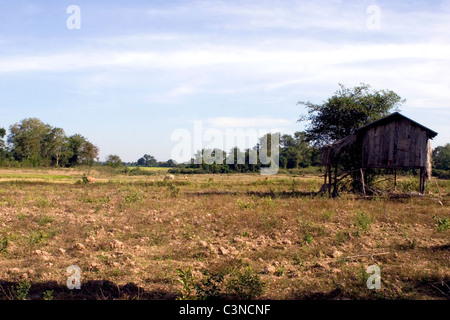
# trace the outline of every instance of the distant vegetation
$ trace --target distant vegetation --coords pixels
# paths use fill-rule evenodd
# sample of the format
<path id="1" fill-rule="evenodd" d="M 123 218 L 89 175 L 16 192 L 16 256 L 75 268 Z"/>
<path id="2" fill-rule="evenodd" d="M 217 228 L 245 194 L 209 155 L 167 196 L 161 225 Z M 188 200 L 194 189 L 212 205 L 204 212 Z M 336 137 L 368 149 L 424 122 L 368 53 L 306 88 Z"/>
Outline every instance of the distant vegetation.
<path id="1" fill-rule="evenodd" d="M 75 134 L 71 136 L 67 136 L 62 128 L 53 127 L 36 118 L 27 118 L 9 127 L 9 134 L 5 143 L 4 139 L 6 132 L 5 128 L 0 128 L 0 165 L 10 167 L 39 167 L 43 166 L 70 167 L 78 165 L 92 165 L 97 157 L 99 151 L 98 147 L 93 144 L 80 134 Z"/>
<path id="2" fill-rule="evenodd" d="M 154 172 L 138 168 L 168 168 L 170 173 L 180 174 L 211 173 L 259 173 L 264 166 L 261 162 L 261 154 L 266 154 L 264 146 L 269 150 L 274 135 L 269 133 L 259 138 L 259 142 L 252 148 L 240 150 L 237 146 L 228 151 L 217 149 L 208 149 L 198 150 L 189 162 L 180 164 L 173 160 L 159 161 L 152 155 L 145 154 L 135 162 L 125 164 L 117 154 L 108 155 L 105 162 L 100 162 L 98 156 L 100 149 L 80 134 L 67 136 L 62 128 L 53 127 L 36 118 L 27 118 L 10 126 L 8 136 L 4 128 L 0 128 L 0 166 L 7 167 L 72 167 L 80 165 L 89 166 L 96 165 L 109 167 L 117 172 L 133 175 L 150 175 Z M 335 141 L 351 133 L 361 126 L 386 115 L 405 101 L 392 91 L 382 90 L 376 91 L 371 89 L 369 85 L 362 85 L 349 89 L 340 84 L 340 90 L 322 104 L 314 104 L 310 102 L 298 102 L 306 107 L 309 113 L 300 117 L 298 121 L 309 121 L 308 126 L 305 131 L 296 132 L 292 135 L 280 133 L 279 166 L 280 170 L 318 172 L 320 166 L 319 155 L 321 146 Z M 446 179 L 450 179 L 450 143 L 434 149 L 432 155 L 434 176 Z M 349 159 L 340 165 L 344 171 L 352 162 L 353 156 L 349 154 Z M 205 161 L 205 154 L 214 161 Z M 256 161 L 251 161 L 252 155 L 256 155 Z"/>

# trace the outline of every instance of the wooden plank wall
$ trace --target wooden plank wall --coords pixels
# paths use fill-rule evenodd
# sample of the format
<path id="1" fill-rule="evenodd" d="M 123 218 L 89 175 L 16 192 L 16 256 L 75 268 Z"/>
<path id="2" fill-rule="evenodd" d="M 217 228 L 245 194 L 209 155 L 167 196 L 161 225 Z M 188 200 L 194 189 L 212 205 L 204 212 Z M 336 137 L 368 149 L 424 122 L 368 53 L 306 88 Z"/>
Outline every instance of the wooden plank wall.
<path id="1" fill-rule="evenodd" d="M 368 129 L 363 133 L 362 142 L 362 167 L 385 168 L 424 168 L 427 166 L 428 148 L 428 140 L 426 132 L 406 119 L 381 124 Z"/>

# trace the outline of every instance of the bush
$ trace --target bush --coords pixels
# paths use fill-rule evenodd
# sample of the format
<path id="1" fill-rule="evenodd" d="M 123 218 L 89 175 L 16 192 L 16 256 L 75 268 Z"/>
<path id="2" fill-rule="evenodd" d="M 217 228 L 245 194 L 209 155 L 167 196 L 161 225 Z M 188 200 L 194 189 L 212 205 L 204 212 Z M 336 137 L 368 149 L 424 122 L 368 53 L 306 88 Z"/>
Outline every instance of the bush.
<path id="1" fill-rule="evenodd" d="M 261 280 L 258 274 L 250 267 L 246 267 L 243 271 L 239 270 L 234 271 L 231 275 L 227 282 L 227 290 L 230 294 L 238 299 L 246 300 L 255 298 L 261 295 L 263 291 L 265 284 Z"/>
<path id="2" fill-rule="evenodd" d="M 355 225 L 365 231 L 368 231 L 370 227 L 372 221 L 371 216 L 361 211 L 357 213 L 355 220 Z"/>
<path id="3" fill-rule="evenodd" d="M 180 268 L 177 269 L 178 277 L 178 282 L 182 283 L 182 288 L 179 290 L 177 300 L 195 300 L 196 298 L 193 292 L 195 288 L 195 283 L 194 279 L 192 275 L 191 267 L 187 267 L 189 268 L 185 271 L 184 271 Z"/>
<path id="4" fill-rule="evenodd" d="M 409 192 L 418 191 L 419 189 L 419 179 L 410 177 L 410 178 L 403 180 L 399 181 L 397 185 L 398 189 L 404 192 Z"/>
<path id="5" fill-rule="evenodd" d="M 204 174 L 206 173 L 204 169 L 202 168 L 173 168 L 168 170 L 168 173 L 173 174 Z"/>
<path id="6" fill-rule="evenodd" d="M 215 273 L 207 271 L 203 271 L 203 278 L 199 281 L 195 285 L 197 292 L 197 297 L 201 300 L 209 300 L 220 299 L 222 296 L 223 282 L 224 278 L 224 274 L 220 273 Z"/>
<path id="7" fill-rule="evenodd" d="M 448 218 L 440 218 L 435 215 L 433 218 L 436 221 L 437 225 L 437 230 L 438 232 L 442 232 L 447 230 L 450 229 L 450 219 Z"/>
<path id="8" fill-rule="evenodd" d="M 433 169 L 432 172 L 432 176 L 436 177 L 440 179 L 450 179 L 450 170 L 443 170 Z"/>
<path id="9" fill-rule="evenodd" d="M 146 176 L 155 175 L 158 173 L 148 170 L 142 170 L 141 168 L 137 167 L 135 168 L 123 173 L 130 175 L 128 176 L 135 176 L 142 175 Z"/>
<path id="10" fill-rule="evenodd" d="M 18 284 L 12 289 L 13 298 L 16 300 L 26 300 L 28 296 L 31 285 L 28 281 L 23 281 Z"/>

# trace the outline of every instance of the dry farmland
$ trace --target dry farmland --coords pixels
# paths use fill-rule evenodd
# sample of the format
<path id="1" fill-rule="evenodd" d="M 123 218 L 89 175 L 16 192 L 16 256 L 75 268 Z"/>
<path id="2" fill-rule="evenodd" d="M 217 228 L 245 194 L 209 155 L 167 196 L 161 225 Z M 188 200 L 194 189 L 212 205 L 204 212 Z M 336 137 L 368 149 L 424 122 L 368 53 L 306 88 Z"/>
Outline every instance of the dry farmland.
<path id="1" fill-rule="evenodd" d="M 83 170 L 5 170 L 0 170 L 0 299 L 292 299 L 448 299 L 450 295 L 450 180 L 430 183 L 426 195 L 391 199 L 379 197 L 368 200 L 349 194 L 333 199 L 313 195 L 321 186 L 322 179 L 317 176 L 271 176 L 268 181 L 257 175 L 190 175 L 187 179 L 181 175 L 170 181 L 164 181 L 164 172 L 149 176 L 135 176 L 115 175 L 93 170 L 86 172 L 95 182 L 82 183 Z M 379 266 L 381 273 L 381 289 L 369 290 L 366 284 L 370 275 L 365 269 L 372 265 Z M 67 289 L 67 268 L 72 265 L 80 267 L 81 289 Z M 402 178 L 399 187 L 415 183 L 412 178 Z"/>

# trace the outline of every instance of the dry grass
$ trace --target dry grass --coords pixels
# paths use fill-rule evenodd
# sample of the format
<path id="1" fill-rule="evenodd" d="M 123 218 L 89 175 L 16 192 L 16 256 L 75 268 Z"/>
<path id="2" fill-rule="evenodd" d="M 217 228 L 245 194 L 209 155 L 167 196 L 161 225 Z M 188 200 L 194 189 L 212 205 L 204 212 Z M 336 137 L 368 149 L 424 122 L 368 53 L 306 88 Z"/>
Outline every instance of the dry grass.
<path id="1" fill-rule="evenodd" d="M 101 172 L 90 172 L 96 179 L 95 183 L 79 183 L 82 172 L 65 170 L 38 172 L 23 172 L 19 170 L 9 170 L 1 175 L 42 174 L 43 178 L 36 181 L 30 178 L 5 179 L 0 182 L 0 299 L 17 299 L 19 290 L 25 291 L 27 299 L 174 299 L 183 293 L 177 270 L 192 270 L 192 283 L 204 280 L 203 289 L 214 288 L 215 292 L 208 291 L 208 297 L 241 298 L 235 284 L 250 287 L 264 283 L 262 290 L 249 297 L 272 299 L 448 299 L 450 280 L 450 230 L 437 227 L 437 219 L 449 219 L 449 181 L 439 181 L 442 205 L 436 200 L 438 192 L 433 182 L 430 186 L 431 195 L 397 200 L 381 199 L 363 200 L 349 194 L 335 200 L 312 196 L 320 187 L 322 179 L 312 176 L 299 177 L 275 176 L 267 181 L 256 175 L 215 175 L 213 182 L 210 175 L 189 176 L 186 182 L 181 175 L 171 182 L 162 181 L 163 175 L 139 177 L 103 176 Z M 375 264 L 381 268 L 382 289 L 369 291 L 366 286 L 366 267 Z M 68 290 L 66 268 L 76 264 L 82 271 L 82 290 Z M 192 285 L 191 298 L 203 296 L 198 286 Z M 215 288 L 211 284 L 211 276 L 218 276 Z M 251 270 L 253 278 L 245 277 L 246 270 Z M 18 285 L 31 284 L 29 291 Z"/>

